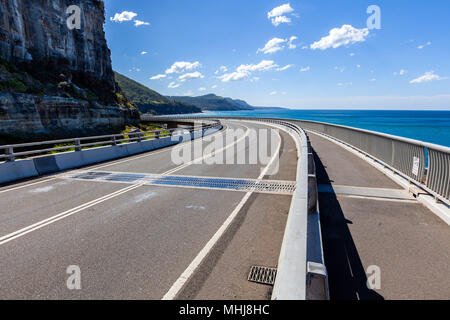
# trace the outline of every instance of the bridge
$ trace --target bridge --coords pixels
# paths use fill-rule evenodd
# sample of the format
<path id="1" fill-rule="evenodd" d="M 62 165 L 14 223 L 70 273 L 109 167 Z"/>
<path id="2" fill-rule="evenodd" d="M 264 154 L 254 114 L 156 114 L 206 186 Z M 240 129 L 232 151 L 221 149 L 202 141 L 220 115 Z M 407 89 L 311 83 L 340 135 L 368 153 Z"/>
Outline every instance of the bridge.
<path id="1" fill-rule="evenodd" d="M 450 259 L 450 215 L 449 202 L 450 148 L 363 130 L 315 122 L 274 119 L 144 117 L 143 121 L 163 124 L 163 130 L 5 146 L 1 146 L 0 163 L 0 261 L 0 298 L 5 299 L 202 299 L 308 300 L 448 299 L 450 295 L 449 265 Z M 260 144 L 267 144 L 268 154 L 266 161 L 248 161 Z M 177 155 L 190 150 L 194 156 L 185 161 L 174 161 Z M 213 139 L 226 142 L 211 149 Z M 246 161 L 240 163 L 240 155 L 247 155 Z M 272 132 L 265 136 L 253 132 Z M 196 146 L 203 151 L 196 155 Z"/>

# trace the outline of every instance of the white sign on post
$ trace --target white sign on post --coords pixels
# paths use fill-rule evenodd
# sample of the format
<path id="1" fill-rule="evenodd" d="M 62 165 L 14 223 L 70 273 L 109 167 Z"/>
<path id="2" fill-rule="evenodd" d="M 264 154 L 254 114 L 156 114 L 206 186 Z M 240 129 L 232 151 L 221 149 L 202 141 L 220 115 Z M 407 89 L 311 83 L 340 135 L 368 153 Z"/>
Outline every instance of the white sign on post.
<path id="1" fill-rule="evenodd" d="M 420 158 L 416 157 L 415 157 L 413 159 L 413 163 L 412 174 L 416 176 L 420 175 L 419 174 L 420 160 Z"/>

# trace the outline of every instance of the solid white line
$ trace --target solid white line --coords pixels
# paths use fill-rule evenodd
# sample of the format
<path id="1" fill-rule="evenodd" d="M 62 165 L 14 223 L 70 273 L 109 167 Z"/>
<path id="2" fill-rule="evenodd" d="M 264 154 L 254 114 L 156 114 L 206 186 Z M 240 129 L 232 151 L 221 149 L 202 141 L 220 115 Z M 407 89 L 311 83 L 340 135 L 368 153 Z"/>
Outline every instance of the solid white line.
<path id="1" fill-rule="evenodd" d="M 205 246 L 181 275 L 172 286 L 162 299 L 163 300 L 171 300 L 175 299 L 178 294 L 197 269 L 201 264 L 205 258 L 210 252 L 220 239 L 232 223 L 239 213 L 240 211 L 253 193 L 253 191 L 249 191 L 251 192 L 246 193 L 244 197 L 233 211 L 231 214 Z M 264 169 L 258 179 L 261 180 L 266 174 L 270 168 L 273 164 L 275 160 L 279 155 L 281 146 L 281 138 L 278 134 L 279 138 L 279 142 L 278 146 L 277 151 L 271 159 L 269 163 Z"/>
<path id="2" fill-rule="evenodd" d="M 138 184 L 136 185 L 132 185 L 107 195 L 66 211 L 43 220 L 1 237 L 0 238 L 0 245 L 5 244 L 20 237 L 54 223 L 91 207 L 104 202 L 111 199 L 135 189 L 140 187 L 144 184 Z"/>
<path id="3" fill-rule="evenodd" d="M 168 172 L 163 173 L 163 175 L 169 175 L 181 170 L 193 164 L 198 163 L 215 155 L 216 154 L 221 152 L 237 144 L 248 137 L 250 132 L 250 128 L 246 126 L 243 127 L 247 128 L 245 135 L 237 140 L 222 148 L 217 150 L 215 150 L 210 153 L 186 163 L 175 168 L 167 171 Z"/>

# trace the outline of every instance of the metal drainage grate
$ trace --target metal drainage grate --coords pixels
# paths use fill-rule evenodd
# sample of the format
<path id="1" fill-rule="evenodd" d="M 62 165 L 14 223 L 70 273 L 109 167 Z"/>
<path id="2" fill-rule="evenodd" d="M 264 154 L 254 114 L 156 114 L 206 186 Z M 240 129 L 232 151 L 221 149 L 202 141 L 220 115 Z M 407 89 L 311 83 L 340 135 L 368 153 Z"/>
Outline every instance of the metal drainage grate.
<path id="1" fill-rule="evenodd" d="M 274 285 L 277 273 L 277 269 L 276 268 L 272 268 L 256 266 L 252 266 L 248 277 L 248 281 L 266 285 L 270 285 L 272 286 Z"/>
<path id="2" fill-rule="evenodd" d="M 216 178 L 200 177 L 176 176 L 170 176 L 147 174 L 119 173 L 109 172 L 77 172 L 77 173 L 65 176 L 65 178 L 87 180 L 110 182 L 139 183 L 140 182 L 149 185 L 153 185 L 179 187 L 199 188 L 229 190 L 246 192 L 251 191 L 259 193 L 271 193 L 292 195 L 296 189 L 296 182 L 286 181 L 255 180 L 245 179 Z"/>

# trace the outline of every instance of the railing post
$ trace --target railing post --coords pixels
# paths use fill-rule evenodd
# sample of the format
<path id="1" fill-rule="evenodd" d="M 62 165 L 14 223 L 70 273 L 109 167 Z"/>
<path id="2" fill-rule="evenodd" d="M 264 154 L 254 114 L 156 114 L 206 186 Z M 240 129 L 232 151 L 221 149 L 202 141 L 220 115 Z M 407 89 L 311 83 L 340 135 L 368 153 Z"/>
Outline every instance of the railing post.
<path id="1" fill-rule="evenodd" d="M 160 132 L 162 131 L 157 131 L 155 134 L 155 139 L 160 139 Z"/>
<path id="2" fill-rule="evenodd" d="M 112 139 L 112 146 L 117 146 L 117 143 L 116 136 L 113 136 Z"/>
<path id="3" fill-rule="evenodd" d="M 75 139 L 75 151 L 80 151 L 82 150 L 81 143 L 80 139 Z"/>
<path id="4" fill-rule="evenodd" d="M 8 147 L 6 150 L 6 157 L 7 155 L 6 161 L 9 162 L 14 162 L 15 160 L 13 147 Z"/>
<path id="5" fill-rule="evenodd" d="M 142 142 L 142 137 L 141 133 L 138 133 L 137 138 L 138 136 L 138 142 Z"/>

